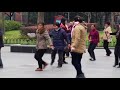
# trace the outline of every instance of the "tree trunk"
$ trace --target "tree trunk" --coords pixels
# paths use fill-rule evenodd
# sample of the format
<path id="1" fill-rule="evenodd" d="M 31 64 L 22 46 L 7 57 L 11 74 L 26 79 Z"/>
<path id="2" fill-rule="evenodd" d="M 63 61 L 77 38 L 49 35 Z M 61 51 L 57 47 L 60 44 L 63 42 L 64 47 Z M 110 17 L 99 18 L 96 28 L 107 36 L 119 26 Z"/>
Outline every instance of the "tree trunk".
<path id="1" fill-rule="evenodd" d="M 44 22 L 44 12 L 38 12 L 38 16 L 37 23 L 42 22 Z"/>
<path id="2" fill-rule="evenodd" d="M 111 25 L 113 28 L 114 24 L 114 12 L 111 12 Z"/>
<path id="3" fill-rule="evenodd" d="M 90 23 L 91 19 L 91 12 L 88 12 L 88 23 Z"/>

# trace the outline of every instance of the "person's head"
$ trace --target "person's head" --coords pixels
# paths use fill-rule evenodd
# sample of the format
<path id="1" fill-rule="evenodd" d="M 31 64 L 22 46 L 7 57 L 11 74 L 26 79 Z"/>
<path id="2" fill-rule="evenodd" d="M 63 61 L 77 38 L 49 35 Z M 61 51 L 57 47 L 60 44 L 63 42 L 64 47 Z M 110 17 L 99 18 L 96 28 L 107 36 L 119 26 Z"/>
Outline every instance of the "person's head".
<path id="1" fill-rule="evenodd" d="M 75 16 L 74 19 L 75 23 L 76 22 L 82 23 L 83 21 L 83 19 L 79 16 Z"/>
<path id="2" fill-rule="evenodd" d="M 61 28 L 60 27 L 60 23 L 56 22 L 53 24 L 54 28 L 55 29 Z"/>
<path id="3" fill-rule="evenodd" d="M 105 24 L 105 28 L 106 27 L 110 26 L 110 22 L 106 22 Z"/>
<path id="4" fill-rule="evenodd" d="M 66 21 L 65 17 L 64 19 L 63 17 L 61 20 L 61 23 L 65 25 Z"/>
<path id="5" fill-rule="evenodd" d="M 37 29 L 39 30 L 43 30 L 45 25 L 45 23 L 43 22 L 39 22 L 37 25 Z"/>
<path id="6" fill-rule="evenodd" d="M 95 24 L 92 24 L 91 26 L 91 30 L 96 29 L 96 28 Z"/>

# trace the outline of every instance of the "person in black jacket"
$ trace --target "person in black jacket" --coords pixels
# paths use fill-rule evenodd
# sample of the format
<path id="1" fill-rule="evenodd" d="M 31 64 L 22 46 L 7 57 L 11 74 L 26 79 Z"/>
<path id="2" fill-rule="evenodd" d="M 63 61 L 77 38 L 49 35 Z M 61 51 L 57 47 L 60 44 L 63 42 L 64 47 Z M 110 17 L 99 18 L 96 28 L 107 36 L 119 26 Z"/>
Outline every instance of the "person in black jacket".
<path id="1" fill-rule="evenodd" d="M 116 35 L 116 43 L 114 51 L 115 58 L 115 62 L 113 66 L 114 67 L 116 67 L 118 65 L 117 69 L 118 68 L 120 68 L 120 61 L 119 63 L 120 57 L 120 24 L 119 22 L 118 29 L 116 32 L 112 33 L 109 34 L 112 35 Z"/>
<path id="2" fill-rule="evenodd" d="M 51 64 L 52 66 L 55 60 L 56 53 L 58 52 L 59 59 L 58 62 L 58 68 L 62 67 L 63 61 L 63 56 L 65 45 L 65 41 L 66 41 L 68 46 L 70 46 L 70 42 L 67 37 L 66 33 L 64 29 L 60 28 L 60 24 L 59 23 L 55 23 L 54 25 L 54 29 L 49 32 L 51 33 L 49 33 L 51 38 L 52 38 L 54 50 L 53 48 L 51 56 L 52 62 L 51 60 Z"/>
<path id="3" fill-rule="evenodd" d="M 1 48 L 4 47 L 3 41 L 3 37 L 1 29 L 0 31 L 0 68 L 3 68 L 3 65 L 1 57 Z"/>

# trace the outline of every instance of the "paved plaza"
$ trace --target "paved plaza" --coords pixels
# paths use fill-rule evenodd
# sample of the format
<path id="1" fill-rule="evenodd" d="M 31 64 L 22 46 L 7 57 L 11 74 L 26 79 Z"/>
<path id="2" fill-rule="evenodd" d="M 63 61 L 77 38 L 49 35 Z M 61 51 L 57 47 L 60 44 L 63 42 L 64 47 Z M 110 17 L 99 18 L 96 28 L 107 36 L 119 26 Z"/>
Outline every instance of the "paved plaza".
<path id="1" fill-rule="evenodd" d="M 10 52 L 10 47 L 7 46 L 7 47 L 2 48 L 2 58 L 4 66 L 4 68 L 2 69 L 0 69 L 0 78 L 75 78 L 76 74 L 76 72 L 74 68 L 71 63 L 71 58 L 66 58 L 66 61 L 70 64 L 66 64 L 61 68 L 57 68 L 56 69 L 57 65 L 58 56 L 56 56 L 56 62 L 52 65 L 54 66 L 48 65 L 43 72 L 36 71 L 34 70 L 38 67 L 37 62 L 34 58 L 34 53 L 16 53 Z M 83 55 L 82 63 L 82 67 L 83 71 L 85 74 L 86 78 L 120 78 L 120 68 L 116 68 L 112 67 L 114 63 L 114 49 L 111 49 L 112 53 L 110 57 L 106 56 L 105 55 L 105 50 L 103 49 L 97 49 L 95 50 L 96 56 L 97 61 L 89 61 L 89 56 L 88 52 Z M 50 54 L 45 54 L 43 58 L 46 62 L 50 63 L 51 59 L 50 58 Z"/>

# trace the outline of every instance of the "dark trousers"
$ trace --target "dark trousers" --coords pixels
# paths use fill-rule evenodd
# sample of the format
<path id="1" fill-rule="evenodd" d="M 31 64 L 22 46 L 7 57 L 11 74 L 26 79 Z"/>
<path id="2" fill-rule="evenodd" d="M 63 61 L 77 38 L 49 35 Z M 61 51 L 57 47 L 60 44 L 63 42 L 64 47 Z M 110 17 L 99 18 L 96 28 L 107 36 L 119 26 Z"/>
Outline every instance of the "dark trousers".
<path id="1" fill-rule="evenodd" d="M 77 75 L 82 74 L 83 74 L 81 66 L 81 61 L 83 53 L 82 55 L 82 53 L 80 54 L 81 53 L 71 52 L 72 58 L 72 64 L 75 68 L 77 72 Z"/>
<path id="2" fill-rule="evenodd" d="M 66 52 L 64 50 L 63 52 L 63 63 L 65 60 L 65 56 Z"/>
<path id="3" fill-rule="evenodd" d="M 69 52 L 66 52 L 66 56 L 69 57 Z"/>
<path id="4" fill-rule="evenodd" d="M 1 46 L 0 48 L 0 66 L 4 66 L 3 65 L 1 57 Z"/>
<path id="5" fill-rule="evenodd" d="M 38 58 L 37 62 L 38 61 L 39 68 L 43 69 L 42 68 L 42 65 L 45 65 L 47 63 L 43 61 L 42 58 L 44 54 L 46 51 L 46 49 L 39 49 L 37 52 Z"/>
<path id="6" fill-rule="evenodd" d="M 62 66 L 63 60 L 63 54 L 64 50 L 63 50 L 56 49 L 52 50 L 51 58 L 52 60 L 52 64 L 55 60 L 56 55 L 58 52 L 58 58 L 59 56 L 58 62 L 58 66 Z"/>
<path id="7" fill-rule="evenodd" d="M 115 56 L 115 65 L 119 65 L 120 67 L 119 59 L 120 61 L 120 46 L 115 46 L 114 54 Z"/>
<path id="8" fill-rule="evenodd" d="M 90 43 L 90 44 L 88 48 L 89 55 L 95 60 L 96 60 L 94 52 L 95 47 L 96 49 L 97 44 L 93 43 Z"/>
<path id="9" fill-rule="evenodd" d="M 109 55 L 111 54 L 111 52 L 108 46 L 109 44 L 110 43 L 106 40 L 104 40 L 103 44 L 105 51 L 106 49 L 106 54 Z"/>

